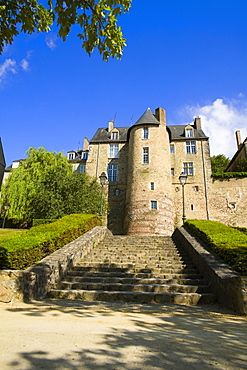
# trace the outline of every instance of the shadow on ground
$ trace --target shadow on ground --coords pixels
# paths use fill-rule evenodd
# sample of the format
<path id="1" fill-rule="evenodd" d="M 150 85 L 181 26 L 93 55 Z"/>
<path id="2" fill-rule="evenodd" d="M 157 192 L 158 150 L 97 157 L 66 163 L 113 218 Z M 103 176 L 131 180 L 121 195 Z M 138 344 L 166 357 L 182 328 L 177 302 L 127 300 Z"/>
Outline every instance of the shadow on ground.
<path id="1" fill-rule="evenodd" d="M 29 304 L 17 304 L 3 309 L 14 318 L 17 314 L 27 323 L 23 329 L 32 337 L 28 330 L 34 329 L 39 338 L 34 335 L 33 346 L 29 343 L 28 350 L 14 350 L 12 360 L 7 362 L 5 369 L 23 369 L 27 370 L 48 369 L 94 369 L 98 370 L 171 369 L 247 369 L 247 322 L 246 318 L 238 316 L 217 306 L 174 306 L 142 305 L 115 303 L 103 303 L 60 300 L 33 302 Z M 32 327 L 27 327 L 32 321 Z"/>

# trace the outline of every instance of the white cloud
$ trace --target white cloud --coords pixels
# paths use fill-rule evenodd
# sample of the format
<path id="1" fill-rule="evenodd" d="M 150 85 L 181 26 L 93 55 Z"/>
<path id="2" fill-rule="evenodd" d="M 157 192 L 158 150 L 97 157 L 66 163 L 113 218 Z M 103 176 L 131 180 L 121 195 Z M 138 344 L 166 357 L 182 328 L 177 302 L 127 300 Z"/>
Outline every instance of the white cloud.
<path id="1" fill-rule="evenodd" d="M 6 79 L 9 72 L 14 73 L 14 74 L 18 72 L 17 71 L 16 61 L 12 59 L 6 59 L 0 66 L 0 83 L 1 83 Z"/>
<path id="2" fill-rule="evenodd" d="M 21 68 L 25 71 L 28 71 L 29 69 L 29 59 L 31 58 L 32 52 L 33 51 L 28 51 L 26 56 L 25 58 L 21 60 L 20 64 Z"/>
<path id="3" fill-rule="evenodd" d="M 210 143 L 211 155 L 223 154 L 231 158 L 237 150 L 235 135 L 236 130 L 241 130 L 242 142 L 247 136 L 247 101 L 239 100 L 223 101 L 223 99 L 216 99 L 213 103 L 203 106 L 194 106 L 186 107 L 186 111 L 195 117 L 197 116 L 201 117 L 202 128 L 205 133 L 210 139 Z"/>
<path id="4" fill-rule="evenodd" d="M 24 71 L 27 71 L 29 68 L 29 63 L 27 59 L 23 59 L 20 63 L 21 67 Z"/>
<path id="5" fill-rule="evenodd" d="M 57 39 L 57 36 L 55 34 L 51 33 L 47 35 L 45 40 L 46 44 L 48 47 L 49 48 L 52 50 L 53 50 L 57 47 L 56 43 Z"/>

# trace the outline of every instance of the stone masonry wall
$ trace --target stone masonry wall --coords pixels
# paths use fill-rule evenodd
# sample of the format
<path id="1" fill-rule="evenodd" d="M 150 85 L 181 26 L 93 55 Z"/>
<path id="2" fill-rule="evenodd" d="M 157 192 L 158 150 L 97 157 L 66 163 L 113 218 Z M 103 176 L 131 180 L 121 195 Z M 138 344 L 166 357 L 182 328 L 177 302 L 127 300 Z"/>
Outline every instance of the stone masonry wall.
<path id="1" fill-rule="evenodd" d="M 118 178 L 116 182 L 108 182 L 104 189 L 104 195 L 108 201 L 109 207 L 108 221 L 107 226 L 114 234 L 123 234 L 123 224 L 125 207 L 126 191 L 128 168 L 128 143 L 118 143 L 116 140 L 116 144 L 119 144 L 119 158 L 109 158 L 109 143 L 91 143 L 90 146 L 88 159 L 86 167 L 86 173 L 89 175 L 98 179 L 100 174 L 104 171 L 107 175 L 107 169 L 109 164 L 118 165 Z"/>
<path id="2" fill-rule="evenodd" d="M 211 185 L 209 194 L 210 200 L 210 219 L 212 220 L 221 222 L 227 225 L 243 227 L 247 227 L 247 178 L 233 178 L 235 179 L 223 180 L 218 180 L 214 181 Z"/>
<path id="3" fill-rule="evenodd" d="M 51 288 L 65 275 L 69 268 L 76 264 L 78 261 L 89 253 L 94 246 L 104 238 L 107 233 L 111 234 L 107 228 L 103 226 L 97 226 L 72 242 L 62 248 L 61 248 L 24 271 L 12 270 L 4 270 L 0 271 L 0 302 L 10 302 L 14 300 L 22 300 L 27 301 L 33 299 L 43 299 Z"/>
<path id="4" fill-rule="evenodd" d="M 194 173 L 192 176 L 188 175 L 186 184 L 184 188 L 185 194 L 185 210 L 187 219 L 207 219 L 209 210 L 208 205 L 210 201 L 209 196 L 209 190 L 212 184 L 211 173 L 211 168 L 209 148 L 209 144 L 207 140 L 200 140 L 196 141 L 196 154 L 186 154 L 186 140 L 174 142 L 175 148 L 175 154 L 171 154 L 171 166 L 174 170 L 174 176 L 172 176 L 174 207 L 175 216 L 174 221 L 175 226 L 182 226 L 182 187 L 179 181 L 179 176 L 183 170 L 183 162 L 192 162 Z"/>

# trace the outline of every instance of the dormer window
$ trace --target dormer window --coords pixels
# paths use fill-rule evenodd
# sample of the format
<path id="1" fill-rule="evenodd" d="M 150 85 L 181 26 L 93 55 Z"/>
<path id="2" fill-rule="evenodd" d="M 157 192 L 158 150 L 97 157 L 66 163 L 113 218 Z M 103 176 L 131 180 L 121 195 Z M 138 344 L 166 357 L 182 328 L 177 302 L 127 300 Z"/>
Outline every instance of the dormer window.
<path id="1" fill-rule="evenodd" d="M 119 136 L 119 133 L 117 132 L 112 132 L 111 135 L 111 140 L 118 140 Z"/>
<path id="2" fill-rule="evenodd" d="M 191 128 L 186 128 L 185 132 L 185 136 L 188 138 L 190 138 L 194 136 L 193 133 L 193 129 Z"/>
<path id="3" fill-rule="evenodd" d="M 74 160 L 75 158 L 75 153 L 68 153 L 68 159 L 70 160 Z"/>

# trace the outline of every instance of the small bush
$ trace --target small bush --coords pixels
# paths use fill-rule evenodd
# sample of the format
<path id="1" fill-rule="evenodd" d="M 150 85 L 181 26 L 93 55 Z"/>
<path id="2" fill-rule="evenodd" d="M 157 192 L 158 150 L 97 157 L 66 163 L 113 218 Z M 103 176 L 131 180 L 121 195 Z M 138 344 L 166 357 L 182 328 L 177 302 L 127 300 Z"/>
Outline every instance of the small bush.
<path id="1" fill-rule="evenodd" d="M 62 247 L 94 227 L 101 224 L 101 220 L 98 216 L 85 214 L 73 214 L 62 218 L 49 224 L 36 226 L 28 230 L 24 231 L 19 235 L 0 240 L 0 269 L 24 269 L 39 261 L 47 255 Z"/>
<path id="2" fill-rule="evenodd" d="M 57 219 L 33 219 L 32 224 L 33 227 L 45 224 L 51 223 L 57 221 Z"/>
<path id="3" fill-rule="evenodd" d="M 185 222 L 184 226 L 190 230 L 204 242 L 209 246 L 223 259 L 233 268 L 241 274 L 243 275 L 247 275 L 247 235 L 240 231 L 235 228 L 225 225 L 215 221 L 195 220 L 189 220 Z"/>

